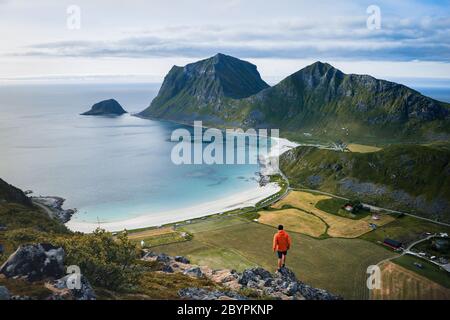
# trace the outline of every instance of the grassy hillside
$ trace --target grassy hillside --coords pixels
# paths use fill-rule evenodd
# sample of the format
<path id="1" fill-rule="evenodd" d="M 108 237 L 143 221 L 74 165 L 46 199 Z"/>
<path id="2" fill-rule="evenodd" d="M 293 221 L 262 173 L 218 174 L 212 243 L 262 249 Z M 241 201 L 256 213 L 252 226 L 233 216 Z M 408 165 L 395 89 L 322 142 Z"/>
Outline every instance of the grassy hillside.
<path id="1" fill-rule="evenodd" d="M 450 152 L 447 147 L 436 144 L 427 146 L 417 145 L 391 146 L 377 152 L 367 153 L 360 153 L 340 152 L 320 149 L 312 147 L 299 147 L 283 155 L 280 160 L 281 169 L 288 176 L 292 186 L 310 188 L 333 193 L 392 209 L 403 210 L 436 220 L 450 222 Z"/>
<path id="2" fill-rule="evenodd" d="M 0 204 L 3 203 L 8 202 L 20 204 L 27 206 L 31 206 L 32 204 L 30 199 L 19 189 L 11 185 L 4 181 L 5 180 L 0 179 Z"/>

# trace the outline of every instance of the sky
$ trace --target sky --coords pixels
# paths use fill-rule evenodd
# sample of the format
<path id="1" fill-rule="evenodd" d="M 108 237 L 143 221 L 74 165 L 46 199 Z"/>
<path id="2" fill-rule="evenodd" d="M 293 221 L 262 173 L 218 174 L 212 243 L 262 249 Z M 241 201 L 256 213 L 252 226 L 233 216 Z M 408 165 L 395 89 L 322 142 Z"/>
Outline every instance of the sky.
<path id="1" fill-rule="evenodd" d="M 70 0 L 0 0 L 0 83 L 24 83 L 44 81 L 62 82 L 79 81 L 132 81 L 161 82 L 172 65 L 183 65 L 221 52 L 255 63 L 263 78 L 272 84 L 318 60 L 327 62 L 347 73 L 369 74 L 384 79 L 415 79 L 420 82 L 433 78 L 434 82 L 450 86 L 450 0 L 342 1 L 317 0 L 313 1 L 289 0 L 266 1 L 256 0 Z"/>

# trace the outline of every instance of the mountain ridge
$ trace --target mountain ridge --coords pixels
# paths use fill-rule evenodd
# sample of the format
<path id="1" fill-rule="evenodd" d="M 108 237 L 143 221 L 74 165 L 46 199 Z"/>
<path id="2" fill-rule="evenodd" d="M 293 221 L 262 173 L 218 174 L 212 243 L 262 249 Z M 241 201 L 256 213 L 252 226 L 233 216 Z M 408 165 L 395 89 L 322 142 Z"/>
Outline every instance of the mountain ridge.
<path id="1" fill-rule="evenodd" d="M 280 128 L 284 134 L 300 135 L 307 131 L 317 136 L 347 138 L 374 137 L 408 139 L 422 139 L 427 141 L 444 140 L 450 138 L 450 104 L 427 97 L 404 85 L 384 80 L 377 79 L 369 75 L 346 74 L 329 64 L 318 61 L 290 75 L 272 87 L 261 85 L 256 86 L 253 91 L 258 91 L 248 96 L 226 94 L 217 90 L 217 82 L 208 83 L 207 78 L 202 77 L 202 83 L 196 82 L 194 87 L 190 87 L 190 83 L 176 81 L 174 74 L 182 72 L 182 67 L 174 67 L 166 78 L 160 92 L 148 108 L 139 114 L 139 116 L 165 119 L 189 123 L 195 120 L 203 120 L 206 125 L 224 126 L 229 125 L 246 128 Z M 220 54 L 208 59 L 188 65 L 184 69 L 190 70 L 208 61 L 221 60 Z M 237 72 L 227 72 L 230 77 L 228 81 L 239 78 Z M 192 82 L 198 80 L 193 72 L 188 72 Z M 206 67 L 203 72 L 210 71 L 209 77 L 216 74 Z M 175 94 L 167 99 L 167 92 Z M 236 58 L 222 55 L 230 60 Z M 228 69 L 237 67 L 232 64 Z M 253 75 L 260 78 L 259 73 Z"/>
<path id="2" fill-rule="evenodd" d="M 166 118 L 174 120 L 179 120 L 177 113 L 183 116 L 203 114 L 208 115 L 205 111 L 211 109 L 216 111 L 220 110 L 220 106 L 230 100 L 242 99 L 250 96 L 270 86 L 262 80 L 256 66 L 248 62 L 229 56 L 220 53 L 212 57 L 189 64 L 183 67 L 173 66 L 165 78 L 157 97 L 152 102 L 150 106 L 139 114 L 139 116 L 147 117 Z"/>

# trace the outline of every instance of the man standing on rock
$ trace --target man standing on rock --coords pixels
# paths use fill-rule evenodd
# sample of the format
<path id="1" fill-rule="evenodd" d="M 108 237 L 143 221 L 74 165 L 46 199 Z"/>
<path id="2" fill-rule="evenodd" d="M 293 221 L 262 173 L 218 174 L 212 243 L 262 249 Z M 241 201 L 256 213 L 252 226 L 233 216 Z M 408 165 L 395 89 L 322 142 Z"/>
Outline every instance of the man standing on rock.
<path id="1" fill-rule="evenodd" d="M 279 225 L 278 228 L 279 231 L 274 235 L 273 244 L 273 248 L 274 252 L 276 251 L 278 255 L 278 271 L 281 271 L 281 268 L 284 268 L 285 266 L 287 252 L 290 248 L 291 244 L 291 239 L 288 233 L 284 231 L 284 229 L 283 225 Z"/>

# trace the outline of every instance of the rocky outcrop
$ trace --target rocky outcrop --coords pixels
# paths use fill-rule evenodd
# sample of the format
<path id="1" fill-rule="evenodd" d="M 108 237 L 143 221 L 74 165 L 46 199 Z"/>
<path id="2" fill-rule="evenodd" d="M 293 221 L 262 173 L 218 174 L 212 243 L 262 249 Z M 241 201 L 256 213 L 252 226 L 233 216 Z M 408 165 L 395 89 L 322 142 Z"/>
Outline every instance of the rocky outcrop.
<path id="1" fill-rule="evenodd" d="M 40 204 L 46 207 L 51 210 L 52 214 L 52 218 L 58 219 L 61 223 L 67 223 L 71 218 L 77 211 L 76 209 L 63 209 L 63 205 L 66 199 L 60 197 L 52 196 L 47 196 L 45 197 L 32 197 L 32 200 L 36 203 Z"/>
<path id="2" fill-rule="evenodd" d="M 95 104 L 92 106 L 91 110 L 81 114 L 82 115 L 98 116 L 107 115 L 114 115 L 119 116 L 124 114 L 127 113 L 117 101 L 113 99 L 108 99 L 110 100 L 105 100 Z"/>
<path id="3" fill-rule="evenodd" d="M 284 268 L 280 271 L 274 274 L 260 267 L 247 269 L 240 273 L 233 270 L 214 270 L 208 267 L 191 265 L 186 258 L 181 257 L 177 257 L 177 261 L 172 257 L 165 254 L 157 254 L 152 252 L 148 252 L 143 256 L 143 260 L 152 261 L 157 261 L 163 264 L 161 268 L 162 272 L 170 268 L 171 272 L 184 274 L 196 278 L 201 278 L 208 279 L 228 290 L 209 290 L 198 288 L 187 288 L 179 291 L 179 296 L 185 299 L 201 300 L 222 299 L 235 299 L 239 300 L 248 299 L 240 293 L 246 291 L 251 293 L 253 297 L 266 297 L 274 299 L 291 300 L 331 300 L 342 299 L 339 297 L 321 289 L 314 288 L 298 280 L 293 272 L 287 268 Z"/>
<path id="4" fill-rule="evenodd" d="M 51 277 L 52 278 L 56 278 L 61 277 L 64 273 L 64 259 L 65 253 L 63 248 L 54 246 L 50 244 L 38 244 L 34 245 L 30 245 L 20 246 L 8 259 L 0 268 L 0 273 L 4 274 L 7 278 L 14 277 L 22 277 L 30 281 L 36 281 Z"/>
<path id="5" fill-rule="evenodd" d="M 65 266 L 64 268 L 65 253 L 62 247 L 57 247 L 50 244 L 37 244 L 31 245 L 20 246 L 8 259 L 0 268 L 0 273 L 9 278 L 20 278 L 25 279 L 31 282 L 46 280 L 45 287 L 53 293 L 46 299 L 53 300 L 95 300 L 96 296 L 92 287 L 86 277 L 78 273 L 72 273 L 65 276 Z M 7 297 L 14 300 L 29 300 L 33 297 L 23 296 L 11 296 L 6 288 L 0 286 L 0 299 Z"/>

